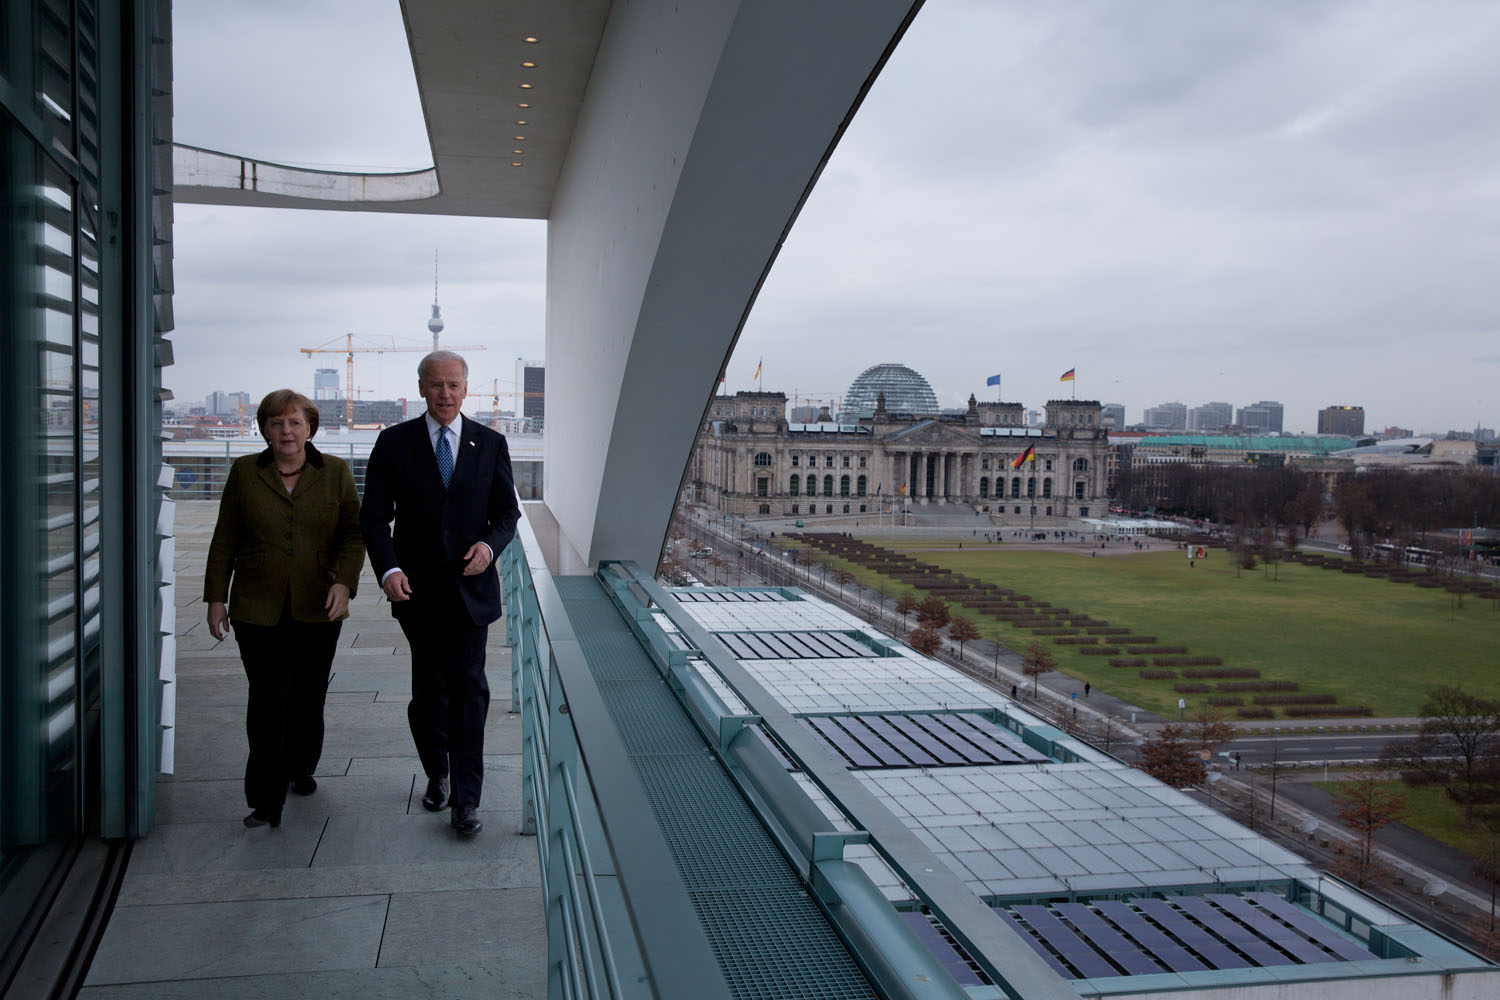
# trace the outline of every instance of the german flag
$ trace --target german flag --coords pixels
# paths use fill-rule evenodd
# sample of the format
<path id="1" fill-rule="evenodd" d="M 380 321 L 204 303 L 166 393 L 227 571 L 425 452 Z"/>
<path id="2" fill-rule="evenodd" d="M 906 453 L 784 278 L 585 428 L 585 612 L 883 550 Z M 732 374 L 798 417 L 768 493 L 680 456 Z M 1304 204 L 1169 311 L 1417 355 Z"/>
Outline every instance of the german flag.
<path id="1" fill-rule="evenodd" d="M 1027 462 L 1034 462 L 1035 456 L 1034 446 L 1029 446 L 1024 452 L 1011 462 L 1011 468 L 1018 469 Z"/>
<path id="2" fill-rule="evenodd" d="M 1060 376 L 1059 382 L 1063 382 L 1074 381 L 1076 369 L 1071 368 Z"/>

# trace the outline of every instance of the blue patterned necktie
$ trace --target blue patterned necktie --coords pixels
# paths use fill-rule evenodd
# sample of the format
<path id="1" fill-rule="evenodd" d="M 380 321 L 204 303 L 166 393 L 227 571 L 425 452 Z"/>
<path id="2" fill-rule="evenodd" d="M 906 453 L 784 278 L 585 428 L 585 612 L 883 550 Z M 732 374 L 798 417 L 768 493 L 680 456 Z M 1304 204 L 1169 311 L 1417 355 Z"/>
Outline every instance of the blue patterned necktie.
<path id="1" fill-rule="evenodd" d="M 436 452 L 436 458 L 439 472 L 445 489 L 449 487 L 451 481 L 454 465 L 453 453 L 448 441 L 449 429 L 445 427 L 440 429 Z"/>

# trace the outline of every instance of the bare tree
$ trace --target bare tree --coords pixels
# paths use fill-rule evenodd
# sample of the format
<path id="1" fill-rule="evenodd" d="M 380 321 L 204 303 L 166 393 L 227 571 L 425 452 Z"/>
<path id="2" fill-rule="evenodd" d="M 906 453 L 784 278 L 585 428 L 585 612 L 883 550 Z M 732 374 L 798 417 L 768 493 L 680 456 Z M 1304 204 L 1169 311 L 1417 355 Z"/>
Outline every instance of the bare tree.
<path id="1" fill-rule="evenodd" d="M 948 628 L 949 637 L 959 643 L 959 655 L 962 659 L 964 646 L 967 641 L 972 641 L 980 638 L 982 634 L 977 626 L 969 619 L 960 615 L 956 615 L 951 618 Z"/>
<path id="2" fill-rule="evenodd" d="M 1471 694 L 1456 686 L 1432 687 L 1419 711 L 1423 721 L 1416 737 L 1388 744 L 1381 757 L 1410 775 L 1443 783 L 1451 797 L 1464 804 L 1465 826 L 1472 826 L 1475 804 L 1488 798 L 1500 784 L 1500 702 Z"/>
<path id="3" fill-rule="evenodd" d="M 1202 760 L 1193 747 L 1184 727 L 1174 724 L 1162 725 L 1155 737 L 1141 744 L 1138 761 L 1135 766 L 1161 781 L 1175 788 L 1194 786 L 1204 783 L 1206 773 Z"/>
<path id="4" fill-rule="evenodd" d="M 1200 751 L 1212 752 L 1222 745 L 1232 741 L 1238 736 L 1238 729 L 1233 723 L 1228 721 L 1223 711 L 1215 706 L 1203 705 L 1198 709 L 1193 718 L 1189 730 L 1189 735 L 1198 745 Z"/>
<path id="5" fill-rule="evenodd" d="M 907 641 L 910 647 L 923 655 L 930 656 L 935 654 L 941 646 L 942 640 L 937 631 L 930 627 L 924 625 L 920 625 L 910 632 Z"/>
<path id="6" fill-rule="evenodd" d="M 1337 817 L 1344 826 L 1359 837 L 1359 851 L 1347 865 L 1338 874 L 1348 877 L 1358 885 L 1366 885 L 1381 879 L 1384 874 L 1383 868 L 1374 863 L 1373 839 L 1376 832 L 1405 815 L 1407 806 L 1406 793 L 1388 787 L 1385 777 L 1377 773 L 1363 772 L 1353 775 L 1333 790 L 1332 795 L 1338 806 Z"/>
<path id="7" fill-rule="evenodd" d="M 902 616 L 904 629 L 907 624 L 910 614 L 918 609 L 919 603 L 913 593 L 909 591 L 900 595 L 895 604 L 894 611 Z"/>
<path id="8" fill-rule="evenodd" d="M 1037 698 L 1039 679 L 1041 674 L 1055 670 L 1057 665 L 1056 659 L 1050 648 L 1040 642 L 1032 642 L 1028 647 L 1022 658 L 1022 667 L 1024 675 L 1033 678 L 1033 698 Z"/>

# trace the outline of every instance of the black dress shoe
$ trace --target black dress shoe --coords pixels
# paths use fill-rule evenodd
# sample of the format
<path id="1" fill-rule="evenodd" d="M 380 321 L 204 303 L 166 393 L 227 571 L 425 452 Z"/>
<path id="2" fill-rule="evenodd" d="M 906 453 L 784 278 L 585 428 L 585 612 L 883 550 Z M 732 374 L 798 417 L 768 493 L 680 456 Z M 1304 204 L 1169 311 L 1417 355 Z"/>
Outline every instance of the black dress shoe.
<path id="1" fill-rule="evenodd" d="M 318 786 L 316 780 L 310 775 L 302 775 L 292 779 L 290 786 L 290 790 L 294 793 L 303 796 L 307 796 L 311 795 L 316 791 Z"/>
<path id="2" fill-rule="evenodd" d="M 421 800 L 423 807 L 429 811 L 439 811 L 448 805 L 448 778 L 430 778 L 427 784 L 426 791 Z"/>
<path id="3" fill-rule="evenodd" d="M 471 806 L 455 806 L 452 811 L 451 824 L 459 835 L 465 837 L 471 837 L 476 835 L 482 830 L 482 824 L 477 815 L 477 807 Z"/>
<path id="4" fill-rule="evenodd" d="M 243 818 L 243 825 L 248 828 L 255 828 L 268 825 L 274 828 L 279 827 L 280 817 L 272 817 L 258 809 Z"/>

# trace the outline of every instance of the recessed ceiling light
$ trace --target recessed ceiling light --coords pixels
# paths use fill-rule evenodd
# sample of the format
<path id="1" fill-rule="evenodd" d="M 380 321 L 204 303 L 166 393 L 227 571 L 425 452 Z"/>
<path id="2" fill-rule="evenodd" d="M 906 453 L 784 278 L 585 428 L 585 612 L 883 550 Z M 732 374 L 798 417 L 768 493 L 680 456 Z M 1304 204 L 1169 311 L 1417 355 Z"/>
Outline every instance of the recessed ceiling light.
<path id="1" fill-rule="evenodd" d="M 527 36 L 522 39 L 526 43 L 533 44 L 538 42 L 538 38 L 533 36 Z"/>
<path id="2" fill-rule="evenodd" d="M 521 149 L 513 149 L 513 155 L 524 155 L 525 150 Z"/>
<path id="3" fill-rule="evenodd" d="M 521 167 L 523 163 L 519 162 L 512 162 L 511 165 L 513 167 Z"/>
<path id="4" fill-rule="evenodd" d="M 523 109 L 529 109 L 530 105 L 529 103 L 523 103 L 518 103 L 516 107 Z"/>
<path id="5" fill-rule="evenodd" d="M 536 64 L 530 61 L 526 61 L 521 64 L 523 68 L 535 68 Z"/>
<path id="6" fill-rule="evenodd" d="M 516 120 L 515 124 L 519 126 L 524 126 L 528 124 L 528 121 L 524 120 Z"/>
<path id="7" fill-rule="evenodd" d="M 512 137 L 516 141 L 525 141 L 526 137 L 523 135 L 517 135 Z"/>
<path id="8" fill-rule="evenodd" d="M 527 83 L 523 83 L 519 85 L 521 89 L 533 89 L 533 85 Z"/>

